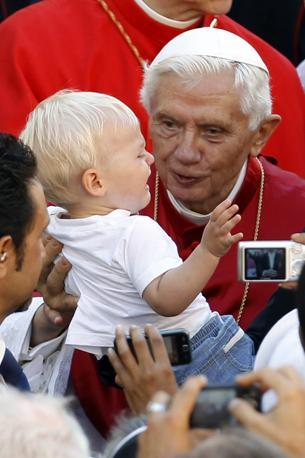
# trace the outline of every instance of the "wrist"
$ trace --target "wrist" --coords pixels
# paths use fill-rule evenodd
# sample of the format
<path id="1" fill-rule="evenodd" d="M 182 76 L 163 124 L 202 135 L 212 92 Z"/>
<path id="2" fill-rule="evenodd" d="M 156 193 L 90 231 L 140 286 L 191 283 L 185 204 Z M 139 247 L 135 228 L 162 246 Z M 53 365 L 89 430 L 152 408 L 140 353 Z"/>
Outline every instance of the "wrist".
<path id="1" fill-rule="evenodd" d="M 221 256 L 218 256 L 211 251 L 207 246 L 206 244 L 199 244 L 197 248 L 198 248 L 200 252 L 202 257 L 204 257 L 205 261 L 219 262 Z"/>
<path id="2" fill-rule="evenodd" d="M 32 347 L 34 347 L 45 341 L 53 339 L 59 336 L 65 329 L 67 325 L 59 325 L 55 323 L 50 317 L 48 313 L 48 307 L 44 302 L 37 310 L 33 318 L 32 327 L 32 331 L 30 345 Z"/>

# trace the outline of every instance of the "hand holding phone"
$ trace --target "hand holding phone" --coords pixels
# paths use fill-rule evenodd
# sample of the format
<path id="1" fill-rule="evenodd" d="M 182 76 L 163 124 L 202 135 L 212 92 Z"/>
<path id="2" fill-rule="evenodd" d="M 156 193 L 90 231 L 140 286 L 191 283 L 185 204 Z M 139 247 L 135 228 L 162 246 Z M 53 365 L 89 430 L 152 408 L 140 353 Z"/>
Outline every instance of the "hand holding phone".
<path id="1" fill-rule="evenodd" d="M 235 398 L 240 398 L 249 402 L 256 410 L 261 411 L 261 393 L 258 387 L 253 385 L 248 387 L 242 387 L 238 385 L 221 386 L 213 385 L 204 388 L 200 393 L 197 399 L 190 421 L 190 426 L 193 428 L 202 428 L 217 429 L 229 426 L 236 426 L 237 422 L 229 411 L 228 406 L 231 400 Z"/>
<path id="2" fill-rule="evenodd" d="M 162 337 L 166 348 L 171 365 L 173 366 L 189 364 L 192 359 L 191 349 L 189 335 L 186 330 L 181 328 L 176 329 L 159 331 Z M 130 349 L 136 358 L 136 354 L 133 345 L 132 340 L 130 336 L 125 336 Z M 152 355 L 153 353 L 149 340 L 145 334 L 144 335 Z M 116 339 L 114 342 L 114 348 L 117 353 Z"/>
<path id="3" fill-rule="evenodd" d="M 127 342 L 124 330 L 120 325 L 116 329 L 116 336 L 117 354 L 113 349 L 109 351 L 108 356 L 111 363 L 116 373 L 116 382 L 123 387 L 129 404 L 133 412 L 138 414 L 145 412 L 146 406 L 155 392 L 161 390 L 166 391 L 169 395 L 173 395 L 177 391 L 177 386 L 175 376 L 170 364 L 168 354 L 162 338 L 158 329 L 151 325 L 146 325 L 145 330 L 148 340 L 144 337 L 143 332 L 137 327 L 133 325 L 130 329 L 130 334 L 132 338 L 134 348 L 134 352 L 132 352 Z"/>

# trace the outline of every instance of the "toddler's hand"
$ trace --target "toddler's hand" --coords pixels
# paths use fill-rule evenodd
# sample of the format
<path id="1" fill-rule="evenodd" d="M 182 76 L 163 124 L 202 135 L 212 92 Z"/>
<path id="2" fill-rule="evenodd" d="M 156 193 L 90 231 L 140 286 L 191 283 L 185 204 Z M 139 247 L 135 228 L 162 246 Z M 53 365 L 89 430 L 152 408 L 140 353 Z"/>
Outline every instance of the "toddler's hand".
<path id="1" fill-rule="evenodd" d="M 231 230 L 241 221 L 241 216 L 237 213 L 239 209 L 235 203 L 233 206 L 230 200 L 227 199 L 218 205 L 211 215 L 210 220 L 203 233 L 201 243 L 211 254 L 217 257 L 223 256 L 230 248 L 233 244 L 239 241 L 243 238 L 243 234 L 239 233 L 232 235 Z"/>

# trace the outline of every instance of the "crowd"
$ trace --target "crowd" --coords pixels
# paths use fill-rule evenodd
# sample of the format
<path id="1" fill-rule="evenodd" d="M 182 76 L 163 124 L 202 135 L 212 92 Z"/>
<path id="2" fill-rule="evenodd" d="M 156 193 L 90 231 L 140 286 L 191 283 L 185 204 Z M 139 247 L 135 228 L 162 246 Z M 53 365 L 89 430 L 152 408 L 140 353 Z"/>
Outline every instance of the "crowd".
<path id="1" fill-rule="evenodd" d="M 269 253 L 257 282 L 237 280 L 238 243 L 242 240 L 294 240 L 297 254 L 305 243 L 303 208 L 305 203 L 305 95 L 296 67 L 274 48 L 227 16 L 232 0 L 161 1 L 137 0 L 44 0 L 17 4 L 0 2 L 2 15 L 7 17 L 13 8 L 25 7 L 0 23 L 0 321 L 0 409 L 2 417 L 0 458 L 11 457 L 176 457 L 305 457 L 305 353 L 305 267 L 296 283 L 278 283 L 262 272 L 276 269 L 276 250 Z M 210 402 L 201 408 L 204 420 L 221 398 L 205 387 L 209 385 L 234 385 L 234 393 L 256 390 L 261 401 L 256 406 L 225 391 L 222 411 L 215 411 L 216 425 L 207 429 L 205 422 L 193 427 L 192 419 L 203 390 L 210 394 Z M 192 362 L 172 367 L 160 331 L 182 329 L 188 333 Z M 304 4 L 294 6 L 302 18 Z M 231 13 L 236 14 L 237 0 Z"/>

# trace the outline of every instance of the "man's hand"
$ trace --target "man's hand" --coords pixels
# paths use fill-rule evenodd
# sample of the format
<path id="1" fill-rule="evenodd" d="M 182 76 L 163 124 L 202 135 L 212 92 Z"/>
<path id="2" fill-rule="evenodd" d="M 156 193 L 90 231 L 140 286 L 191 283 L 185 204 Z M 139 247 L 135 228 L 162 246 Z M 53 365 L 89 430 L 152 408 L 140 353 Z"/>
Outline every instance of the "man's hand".
<path id="1" fill-rule="evenodd" d="M 248 402 L 238 399 L 233 400 L 230 405 L 230 411 L 237 419 L 241 423 L 247 428 L 268 438 L 279 445 L 291 456 L 298 458 L 305 456 L 305 386 L 303 381 L 295 370 L 290 367 L 284 367 L 277 370 L 268 368 L 242 375 L 237 378 L 237 383 L 242 386 L 249 386 L 253 384 L 257 384 L 261 387 L 262 391 L 273 389 L 277 395 L 278 399 L 277 405 L 269 412 L 265 414 L 258 413 Z"/>
<path id="2" fill-rule="evenodd" d="M 153 411 L 154 406 L 168 405 L 169 401 L 169 397 L 167 393 L 161 392 L 156 393 L 149 404 L 152 408 L 152 412 L 148 409 L 147 430 L 139 437 L 139 447 L 138 458 L 165 458 L 172 457 L 190 452 L 199 442 L 215 433 L 214 431 L 202 429 L 190 429 L 190 417 L 199 393 L 203 387 L 207 385 L 207 379 L 202 376 L 189 378 L 183 386 L 173 397 L 168 410 L 162 411 Z"/>
<path id="3" fill-rule="evenodd" d="M 118 326 L 116 330 L 116 342 L 118 355 L 114 350 L 110 350 L 108 354 L 110 361 L 116 372 L 116 382 L 123 387 L 128 403 L 133 412 L 138 414 L 144 412 L 147 404 L 155 392 L 162 389 L 171 395 L 175 393 L 177 389 L 176 381 L 162 337 L 157 329 L 150 325 L 145 326 L 145 332 L 149 340 L 152 354 L 150 350 L 143 334 L 138 327 L 134 326 L 130 327 L 130 333 L 132 340 L 135 354 L 133 354 L 129 347 L 122 327 Z"/>
<path id="4" fill-rule="evenodd" d="M 291 235 L 291 240 L 295 242 L 300 243 L 305 245 L 305 233 L 295 233 Z M 284 289 L 296 290 L 297 288 L 297 282 L 282 282 L 284 283 L 280 283 L 279 286 Z"/>
<path id="5" fill-rule="evenodd" d="M 33 321 L 31 341 L 31 347 L 55 337 L 61 333 L 69 324 L 74 314 L 77 305 L 78 297 L 73 296 L 65 293 L 64 286 L 64 282 L 68 272 L 71 268 L 71 264 L 62 256 L 54 265 L 55 258 L 61 253 L 62 247 L 60 243 L 48 236 L 45 240 L 45 246 L 46 254 L 44 263 L 37 288 L 37 290 L 43 295 L 44 303 L 37 311 Z"/>
<path id="6" fill-rule="evenodd" d="M 232 205 L 229 199 L 227 199 L 217 206 L 211 215 L 210 220 L 203 233 L 201 242 L 204 248 L 206 248 L 213 256 L 220 257 L 224 255 L 230 248 L 233 244 L 239 241 L 243 238 L 243 234 L 239 233 L 232 235 L 231 230 L 241 221 L 241 216 L 237 213 L 239 208 L 236 204 Z"/>

